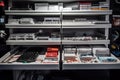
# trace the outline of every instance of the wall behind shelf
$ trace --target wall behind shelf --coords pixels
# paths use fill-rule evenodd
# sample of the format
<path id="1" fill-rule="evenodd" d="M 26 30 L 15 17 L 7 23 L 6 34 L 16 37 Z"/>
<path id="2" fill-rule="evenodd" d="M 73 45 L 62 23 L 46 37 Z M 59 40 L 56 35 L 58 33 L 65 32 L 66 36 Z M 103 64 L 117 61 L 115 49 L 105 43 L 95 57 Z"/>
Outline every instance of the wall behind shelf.
<path id="1" fill-rule="evenodd" d="M 111 1 L 111 6 L 110 6 L 113 11 L 113 15 L 120 15 L 120 4 L 118 4 L 115 2 L 115 0 L 110 0 Z M 120 73 L 120 69 L 110 70 L 110 80 L 119 79 L 120 78 L 118 73 Z M 117 27 L 117 28 L 112 28 L 112 30 L 116 30 L 116 29 L 120 31 L 120 27 Z M 111 18 L 113 18 L 111 17 Z M 111 19 L 112 20 L 112 19 Z M 119 40 L 120 40 L 120 39 Z"/>
<path id="2" fill-rule="evenodd" d="M 115 14 L 118 15 L 116 14 L 120 15 L 120 2 L 118 5 L 118 2 L 117 4 L 115 0 L 110 0 L 111 2 L 111 8 L 113 11 L 114 16 Z"/>

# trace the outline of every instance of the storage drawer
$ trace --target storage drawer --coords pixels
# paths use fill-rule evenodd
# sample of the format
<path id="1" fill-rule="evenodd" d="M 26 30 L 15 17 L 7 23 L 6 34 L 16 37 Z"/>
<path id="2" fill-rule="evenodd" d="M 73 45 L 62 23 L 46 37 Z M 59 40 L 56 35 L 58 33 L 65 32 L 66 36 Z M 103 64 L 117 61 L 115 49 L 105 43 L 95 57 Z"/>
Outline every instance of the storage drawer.
<path id="1" fill-rule="evenodd" d="M 87 52 L 85 53 L 82 48 L 81 50 L 83 53 L 83 55 L 78 51 L 79 49 L 77 51 L 71 48 L 72 49 L 68 48 L 70 50 L 74 51 L 76 52 L 71 52 L 70 54 L 68 50 L 68 53 L 64 50 L 62 54 L 63 65 L 62 66 L 63 70 L 70 70 L 85 69 L 120 69 L 120 60 L 116 57 L 110 53 L 109 57 L 107 53 L 105 54 L 101 53 L 106 56 L 99 56 L 95 54 L 92 55 Z M 86 48 L 83 49 L 88 50 L 90 51 L 88 47 L 88 49 Z M 107 49 L 106 47 L 105 49 Z M 99 49 L 100 51 L 100 48 Z"/>
<path id="2" fill-rule="evenodd" d="M 60 56 L 58 52 L 58 57 L 56 58 L 58 58 L 56 62 L 48 62 L 44 63 L 46 62 L 37 61 L 37 58 L 35 62 L 19 62 L 15 61 L 11 62 L 10 61 L 13 57 L 14 56 L 15 56 L 18 51 L 18 49 L 21 47 L 17 47 L 7 53 L 2 57 L 0 59 L 0 69 L 5 70 L 59 70 L 59 58 Z M 40 54 L 39 56 L 41 56 Z"/>

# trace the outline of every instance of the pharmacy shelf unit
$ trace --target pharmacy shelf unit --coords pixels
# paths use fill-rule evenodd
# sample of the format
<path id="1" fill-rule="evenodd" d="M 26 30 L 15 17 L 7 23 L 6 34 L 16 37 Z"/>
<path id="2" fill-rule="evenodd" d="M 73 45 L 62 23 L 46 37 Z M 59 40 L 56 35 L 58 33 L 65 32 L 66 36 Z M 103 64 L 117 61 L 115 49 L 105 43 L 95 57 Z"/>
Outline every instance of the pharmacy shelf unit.
<path id="1" fill-rule="evenodd" d="M 93 2 L 97 2 L 100 0 L 43 0 L 10 0 L 9 4 L 8 5 L 8 10 L 5 10 L 5 13 L 8 18 L 12 19 L 15 17 L 16 17 L 20 18 L 21 16 L 26 17 L 40 18 L 46 16 L 51 18 L 54 17 L 60 18 L 60 22 L 58 23 L 44 23 L 24 24 L 7 23 L 5 24 L 6 28 L 8 28 L 10 32 L 10 35 L 17 32 L 17 30 L 20 34 L 20 32 L 24 33 L 24 31 L 31 31 L 31 29 L 35 30 L 35 31 L 39 29 L 42 30 L 50 31 L 51 32 L 57 29 L 58 30 L 60 35 L 59 38 L 50 38 L 47 40 L 10 40 L 10 38 L 8 38 L 8 40 L 6 42 L 7 45 L 16 46 L 29 46 L 27 45 L 34 46 L 56 46 L 60 46 L 60 51 L 58 57 L 58 63 L 4 63 L 4 59 L 5 61 L 10 55 L 14 54 L 17 50 L 17 48 L 14 49 L 7 53 L 1 58 L 0 59 L 0 69 L 9 69 L 28 70 L 59 70 L 61 66 L 63 70 L 78 69 L 118 69 L 120 68 L 119 66 L 120 62 L 119 61 L 114 63 L 80 63 L 82 62 L 74 63 L 66 63 L 64 57 L 65 59 L 64 52 L 64 47 L 68 46 L 72 46 L 91 45 L 105 45 L 106 48 L 108 48 L 108 44 L 110 43 L 109 36 L 109 30 L 111 27 L 110 20 L 109 22 L 109 17 L 112 13 L 112 10 L 109 10 L 109 5 L 107 10 L 68 10 L 63 10 L 65 9 L 57 10 L 22 10 L 16 9 L 18 10 L 12 10 L 11 8 L 13 4 L 14 6 L 13 2 L 28 2 L 32 4 L 33 3 L 51 3 L 49 4 L 56 3 L 65 3 L 78 2 L 83 1 L 81 2 L 88 1 Z M 104 38 L 100 38 L 100 39 L 96 37 L 93 39 L 92 39 L 88 37 L 87 40 L 83 39 L 83 37 L 81 37 L 81 33 L 83 34 L 84 32 L 89 33 L 89 30 L 91 34 L 95 34 L 97 33 L 101 36 L 104 36 Z M 109 1 L 110 0 L 101 0 L 104 2 L 109 4 Z M 94 20 L 89 17 L 97 18 L 97 16 L 99 20 Z M 104 20 L 101 21 L 101 18 L 99 17 L 104 16 Z M 87 17 L 91 19 L 90 20 L 86 20 Z M 60 63 L 59 65 L 59 61 L 61 63 L 62 61 L 62 65 Z M 102 33 L 98 33 L 99 31 Z M 68 19 L 68 21 L 65 20 Z M 86 34 L 83 35 L 86 36 Z"/>

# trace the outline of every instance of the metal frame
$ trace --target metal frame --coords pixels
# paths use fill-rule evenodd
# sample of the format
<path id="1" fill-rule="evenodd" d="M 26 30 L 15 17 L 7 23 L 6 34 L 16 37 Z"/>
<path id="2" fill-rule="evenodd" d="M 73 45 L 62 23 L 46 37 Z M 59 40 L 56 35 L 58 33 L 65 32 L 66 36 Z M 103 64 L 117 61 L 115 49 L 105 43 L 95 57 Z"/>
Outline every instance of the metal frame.
<path id="1" fill-rule="evenodd" d="M 60 45 L 61 41 L 62 40 L 7 40 L 6 43 L 8 45 Z"/>
<path id="2" fill-rule="evenodd" d="M 53 10 L 48 11 L 44 10 L 46 11 L 41 10 L 43 11 L 31 10 L 5 10 L 5 14 L 8 15 L 35 15 L 33 16 L 38 15 L 60 15 L 60 12 L 62 12 L 62 15 L 108 15 L 112 14 L 112 10 L 105 10 L 107 11 L 103 10 L 82 10 L 84 11 L 76 10 L 73 11 L 71 10 L 66 11 L 64 10 L 53 11 Z"/>
<path id="3" fill-rule="evenodd" d="M 10 29 L 17 28 L 15 29 L 20 28 L 59 28 L 60 29 L 61 24 L 5 24 L 6 28 L 12 28 Z"/>
<path id="4" fill-rule="evenodd" d="M 67 22 L 69 23 L 55 24 L 7 24 L 5 25 L 7 29 L 8 28 L 12 28 L 10 29 L 15 28 L 61 28 L 60 26 L 62 25 L 62 28 L 107 28 L 111 28 L 111 24 L 91 24 L 77 23 L 73 23 Z"/>
<path id="5" fill-rule="evenodd" d="M 91 69 L 98 70 L 99 69 L 103 69 L 101 70 L 106 69 L 120 69 L 120 63 L 116 63 L 106 64 L 96 63 L 98 64 L 63 64 L 63 70 L 73 70 L 82 69 L 80 70 L 86 69 L 84 70 L 89 69 L 87 70 Z"/>
<path id="6" fill-rule="evenodd" d="M 79 45 L 88 44 L 86 45 L 95 44 L 107 44 L 107 46 L 110 42 L 110 40 L 91 40 L 83 41 L 79 41 L 67 40 L 62 40 L 62 44 L 65 45 Z"/>
<path id="7" fill-rule="evenodd" d="M 78 1 L 87 1 L 85 0 L 44 0 L 44 2 L 65 2 Z M 36 2 L 34 1 L 39 2 L 43 2 L 43 0 L 28 0 L 27 1 L 31 1 Z M 26 0 L 12 0 L 15 1 L 26 1 Z M 97 1 L 95 0 L 87 0 L 90 1 Z M 100 0 L 96 0 L 98 1 Z"/>

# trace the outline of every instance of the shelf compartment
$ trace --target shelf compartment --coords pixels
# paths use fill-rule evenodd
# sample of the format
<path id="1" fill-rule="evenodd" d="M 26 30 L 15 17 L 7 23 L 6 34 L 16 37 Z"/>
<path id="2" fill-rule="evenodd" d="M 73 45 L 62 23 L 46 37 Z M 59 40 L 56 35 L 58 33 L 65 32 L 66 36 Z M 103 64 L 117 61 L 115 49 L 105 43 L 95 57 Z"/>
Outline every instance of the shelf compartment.
<path id="1" fill-rule="evenodd" d="M 74 10 L 68 11 L 70 10 L 66 11 L 64 11 L 66 10 L 62 11 L 62 15 L 108 15 L 112 14 L 112 10 Z"/>
<path id="2" fill-rule="evenodd" d="M 12 63 L 4 63 L 3 61 L 9 57 L 10 55 L 14 54 L 15 50 L 16 52 L 18 48 L 16 48 L 12 50 L 7 53 L 2 57 L 0 59 L 0 67 L 1 65 L 0 70 L 59 70 L 59 61 L 60 55 L 58 55 L 58 63 L 38 63 L 40 62 L 36 63 L 38 62 L 28 63 L 18 63 L 20 62 Z"/>
<path id="3" fill-rule="evenodd" d="M 104 15 L 108 14 L 108 15 L 112 14 L 112 10 L 69 10 L 71 11 L 67 10 L 60 11 L 60 10 L 55 11 L 51 10 L 42 11 L 32 10 L 5 10 L 5 14 L 8 15 L 60 15 L 62 11 L 62 15 Z"/>
<path id="4" fill-rule="evenodd" d="M 6 24 L 6 28 L 60 28 L 61 26 L 61 24 Z"/>
<path id="5" fill-rule="evenodd" d="M 111 24 L 94 24 L 85 22 L 81 23 L 83 22 L 72 22 L 74 23 L 67 22 L 63 22 L 62 24 L 62 28 L 111 28 Z"/>
<path id="6" fill-rule="evenodd" d="M 60 15 L 61 14 L 59 10 L 57 11 L 50 10 L 46 11 L 48 10 L 42 11 L 37 10 L 39 11 L 36 10 L 5 10 L 5 14 L 8 15 L 35 15 L 33 16 L 38 15 Z"/>
<path id="7" fill-rule="evenodd" d="M 81 69 L 120 69 L 120 61 L 119 60 L 116 62 L 111 62 L 109 63 L 105 62 L 107 63 L 102 62 L 92 63 L 82 63 L 81 61 L 77 63 L 64 63 L 64 59 L 62 59 L 63 61 L 63 67 L 62 65 L 63 70 L 74 70 L 78 69 L 76 70 Z M 112 54 L 112 56 L 113 56 L 113 55 Z"/>
<path id="8" fill-rule="evenodd" d="M 6 43 L 8 45 L 60 45 L 61 43 L 61 41 L 59 40 L 7 40 Z"/>
<path id="9" fill-rule="evenodd" d="M 110 57 L 112 57 L 118 61 L 112 61 L 112 59 L 110 60 L 109 58 L 109 62 L 105 61 L 107 62 L 103 62 L 98 59 L 98 56 L 93 55 L 96 53 L 94 49 L 94 52 L 91 47 L 83 46 L 85 47 L 80 47 L 76 48 L 74 45 L 75 48 L 71 47 L 72 48 L 68 47 L 67 51 L 65 47 L 62 53 L 62 60 L 63 64 L 62 66 L 63 70 L 74 70 L 78 69 L 76 70 L 81 69 L 120 69 L 120 60 L 112 54 L 110 53 L 112 55 L 107 55 Z M 106 48 L 99 48 L 99 49 L 103 50 L 104 53 L 104 49 L 108 49 Z M 76 60 L 72 59 L 76 57 L 77 58 Z M 103 57 L 106 57 L 106 55 L 103 55 Z M 66 53 L 67 55 L 67 56 L 65 55 Z M 65 58 L 68 57 L 68 59 Z"/>
<path id="10" fill-rule="evenodd" d="M 6 28 L 61 28 L 61 24 L 6 24 Z M 62 23 L 62 28 L 107 28 L 111 28 L 111 24 L 90 24 L 76 23 L 72 23 L 66 22 L 68 23 Z M 73 27 L 73 26 L 74 26 L 75 27 Z"/>
<path id="11" fill-rule="evenodd" d="M 63 22 L 62 25 L 63 27 L 62 28 L 111 28 L 111 24 L 95 24 L 84 22 L 70 22 L 72 23 L 68 22 Z M 6 28 L 60 28 L 61 26 L 61 24 L 6 24 Z M 73 26 L 74 26 L 75 27 L 73 27 Z"/>
<path id="12" fill-rule="evenodd" d="M 80 44 L 78 45 L 87 44 L 109 44 L 110 42 L 110 40 L 91 40 L 79 41 L 67 40 L 62 40 L 62 44 L 65 45 L 76 45 Z"/>

